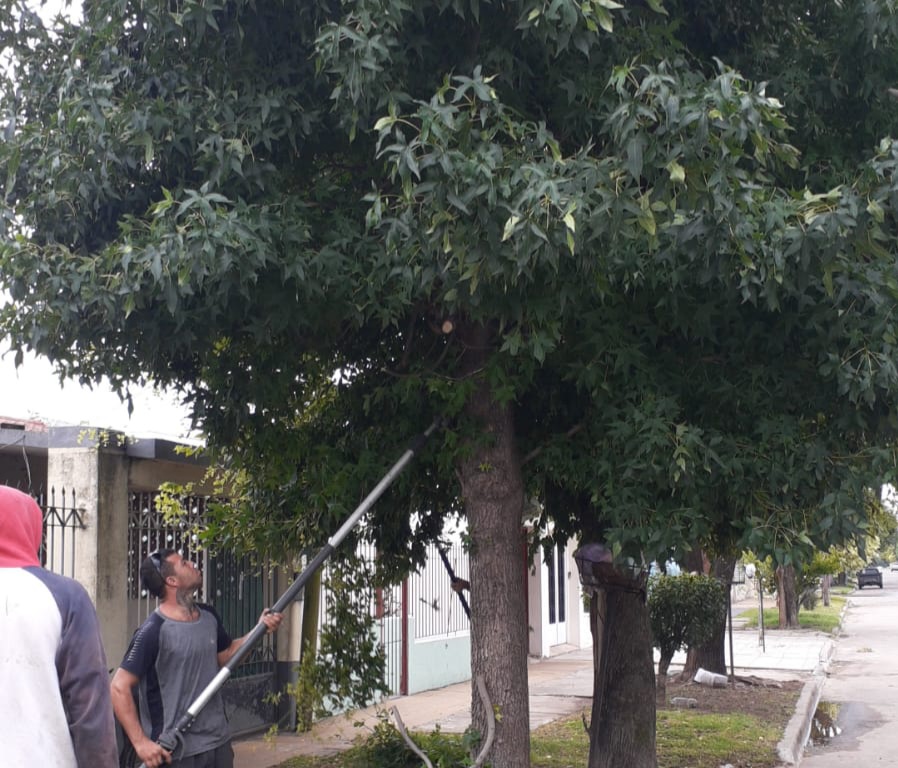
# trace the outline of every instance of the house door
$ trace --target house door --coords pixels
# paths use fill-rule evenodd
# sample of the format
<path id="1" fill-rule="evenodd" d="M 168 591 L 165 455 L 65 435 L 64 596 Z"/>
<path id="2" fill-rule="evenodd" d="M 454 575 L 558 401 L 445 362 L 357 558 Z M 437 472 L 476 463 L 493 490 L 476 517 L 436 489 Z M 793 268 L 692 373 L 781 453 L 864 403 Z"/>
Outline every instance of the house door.
<path id="1" fill-rule="evenodd" d="M 548 616 L 547 639 L 550 646 L 567 643 L 566 618 L 566 579 L 565 556 L 565 543 L 559 543 L 552 549 L 551 554 L 545 561 L 546 566 L 548 594 L 547 598 L 548 608 Z"/>

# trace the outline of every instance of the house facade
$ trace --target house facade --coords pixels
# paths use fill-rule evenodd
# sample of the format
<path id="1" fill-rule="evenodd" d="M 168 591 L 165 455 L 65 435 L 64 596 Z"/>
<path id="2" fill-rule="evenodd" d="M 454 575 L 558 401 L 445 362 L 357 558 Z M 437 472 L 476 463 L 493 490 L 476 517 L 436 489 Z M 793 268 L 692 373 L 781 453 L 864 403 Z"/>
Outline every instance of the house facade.
<path id="1" fill-rule="evenodd" d="M 592 639 L 589 623 L 589 611 L 579 579 L 579 575 L 573 555 L 577 547 L 576 541 L 572 539 L 553 547 L 550 555 L 540 550 L 529 567 L 528 582 L 529 652 L 531 656 L 548 657 L 575 649 L 591 647 Z"/>

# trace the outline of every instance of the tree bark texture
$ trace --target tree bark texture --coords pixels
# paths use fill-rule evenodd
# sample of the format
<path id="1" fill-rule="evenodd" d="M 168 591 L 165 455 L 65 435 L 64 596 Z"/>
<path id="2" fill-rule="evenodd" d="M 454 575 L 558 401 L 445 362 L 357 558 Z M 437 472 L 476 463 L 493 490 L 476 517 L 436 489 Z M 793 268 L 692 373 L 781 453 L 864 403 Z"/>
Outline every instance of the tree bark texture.
<path id="1" fill-rule="evenodd" d="M 318 569 L 310 576 L 303 593 L 304 602 L 301 626 L 301 655 L 308 653 L 314 657 L 317 652 L 319 628 L 320 602 L 322 575 L 322 569 Z"/>
<path id="2" fill-rule="evenodd" d="M 823 606 L 828 607 L 831 605 L 831 593 L 832 575 L 826 573 L 821 579 L 821 594 Z"/>
<path id="3" fill-rule="evenodd" d="M 672 655 L 662 653 L 659 659 L 656 678 L 656 700 L 657 706 L 664 707 L 666 704 L 666 685 L 668 674 L 670 664 L 672 660 Z"/>
<path id="4" fill-rule="evenodd" d="M 790 566 L 781 566 L 776 569 L 777 597 L 777 604 L 779 612 L 779 629 L 796 629 L 800 627 L 798 618 L 799 604 L 799 599 L 794 568 Z"/>
<path id="5" fill-rule="evenodd" d="M 683 558 L 682 566 L 684 570 L 688 572 L 706 575 L 710 573 L 711 563 L 706 554 L 699 546 L 694 546 L 690 552 Z"/>
<path id="6" fill-rule="evenodd" d="M 719 674 L 728 675 L 726 664 L 727 617 L 725 614 L 718 623 L 712 636 L 706 643 L 696 647 L 690 647 L 687 652 L 687 657 L 679 679 L 683 681 L 691 680 L 700 668 Z M 737 557 L 736 553 L 714 558 L 711 569 L 711 575 L 720 580 L 726 590 L 731 590 L 733 573 Z"/>
<path id="7" fill-rule="evenodd" d="M 642 594 L 610 588 L 593 595 L 590 602 L 590 615 L 594 660 L 594 692 L 589 731 L 590 741 L 588 768 L 657 768 L 656 740 L 655 679 L 653 664 L 651 636 L 648 609 Z"/>
<path id="8" fill-rule="evenodd" d="M 487 760 L 495 768 L 527 768 L 530 764 L 529 702 L 527 673 L 526 552 L 523 524 L 523 487 L 519 458 L 516 448 L 511 407 L 496 402 L 487 383 L 481 379 L 468 401 L 466 412 L 483 432 L 473 441 L 470 454 L 460 462 L 459 473 L 471 540 L 470 576 L 472 648 L 472 725 L 483 736 L 487 731 L 487 714 L 473 681 L 482 675 L 496 714 L 495 740 Z M 484 338 L 480 344 L 476 336 L 468 345 L 475 350 L 488 348 Z"/>

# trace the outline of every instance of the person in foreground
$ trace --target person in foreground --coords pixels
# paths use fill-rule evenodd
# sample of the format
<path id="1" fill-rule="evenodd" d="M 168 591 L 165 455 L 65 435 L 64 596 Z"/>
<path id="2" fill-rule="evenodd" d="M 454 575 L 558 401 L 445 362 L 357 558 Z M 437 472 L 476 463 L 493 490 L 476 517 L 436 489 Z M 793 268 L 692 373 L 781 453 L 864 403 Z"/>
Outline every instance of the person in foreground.
<path id="1" fill-rule="evenodd" d="M 234 759 L 229 728 L 221 695 L 218 691 L 199 713 L 179 748 L 173 754 L 155 742 L 161 734 L 171 729 L 243 643 L 246 637 L 231 639 L 214 610 L 209 606 L 195 602 L 195 593 L 202 583 L 202 572 L 175 550 L 164 549 L 152 553 L 142 563 L 140 573 L 143 586 L 159 599 L 158 607 L 136 631 L 123 660 L 113 677 L 111 687 L 114 712 L 139 758 L 148 768 L 170 765 L 180 768 L 232 768 Z M 282 615 L 265 611 L 260 618 L 270 632 L 276 631 L 282 621 Z M 139 692 L 139 716 L 133 693 L 136 686 Z"/>
<path id="2" fill-rule="evenodd" d="M 0 682 L 0 745 L 5 766 L 52 766 L 56 768 L 115 768 L 118 764 L 114 722 L 109 690 L 109 673 L 95 609 L 85 589 L 77 581 L 42 569 L 38 556 L 42 535 L 42 512 L 31 496 L 6 486 L 0 486 Z"/>

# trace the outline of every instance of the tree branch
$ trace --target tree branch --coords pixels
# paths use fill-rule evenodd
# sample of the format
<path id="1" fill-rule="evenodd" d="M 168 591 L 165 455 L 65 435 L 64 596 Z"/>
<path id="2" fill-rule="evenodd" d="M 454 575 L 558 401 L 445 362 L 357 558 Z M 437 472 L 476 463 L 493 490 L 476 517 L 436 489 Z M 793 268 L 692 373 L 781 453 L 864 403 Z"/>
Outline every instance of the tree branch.
<path id="1" fill-rule="evenodd" d="M 495 714 L 482 676 L 478 675 L 476 679 L 477 688 L 487 714 L 487 736 L 472 768 L 480 768 L 492 746 L 495 734 Z M 397 708 L 393 705 L 391 712 L 396 723 L 397 729 L 410 749 L 423 760 L 427 768 L 434 768 L 432 764 L 426 755 L 414 742 L 409 735 Z"/>
<path id="2" fill-rule="evenodd" d="M 543 444 L 529 452 L 521 461 L 521 466 L 523 466 L 540 455 L 544 449 L 546 444 Z M 567 430 L 562 437 L 565 439 L 569 439 L 583 429 L 583 423 L 579 423 Z"/>

